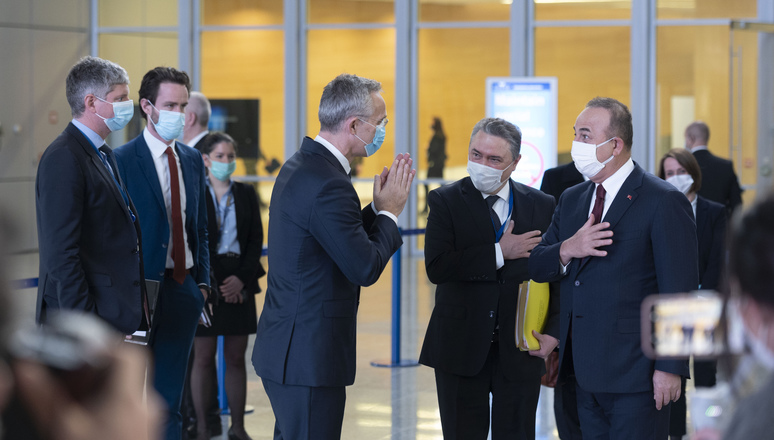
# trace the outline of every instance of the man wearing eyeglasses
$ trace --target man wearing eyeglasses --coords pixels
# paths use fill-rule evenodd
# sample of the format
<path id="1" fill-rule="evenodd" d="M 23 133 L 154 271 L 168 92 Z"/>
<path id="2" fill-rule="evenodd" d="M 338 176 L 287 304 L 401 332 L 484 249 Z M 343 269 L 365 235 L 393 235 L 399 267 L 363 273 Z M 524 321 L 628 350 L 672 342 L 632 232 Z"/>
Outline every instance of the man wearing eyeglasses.
<path id="1" fill-rule="evenodd" d="M 371 156 L 379 149 L 385 137 L 386 109 L 379 82 L 353 75 L 341 74 L 324 88 L 319 108 L 320 134 L 314 139 L 305 137 L 300 149 L 280 169 L 272 194 L 268 233 L 269 269 L 265 303 L 258 325 L 252 361 L 257 373 L 261 378 L 275 415 L 275 439 L 340 439 L 347 386 L 353 384 L 355 376 L 356 317 L 361 287 L 376 283 L 392 254 L 402 245 L 396 219 L 403 209 L 416 171 L 411 169 L 412 161 L 408 154 L 398 154 L 391 168 L 374 177 L 373 202 L 361 210 L 360 200 L 350 180 L 351 162 L 357 157 Z"/>

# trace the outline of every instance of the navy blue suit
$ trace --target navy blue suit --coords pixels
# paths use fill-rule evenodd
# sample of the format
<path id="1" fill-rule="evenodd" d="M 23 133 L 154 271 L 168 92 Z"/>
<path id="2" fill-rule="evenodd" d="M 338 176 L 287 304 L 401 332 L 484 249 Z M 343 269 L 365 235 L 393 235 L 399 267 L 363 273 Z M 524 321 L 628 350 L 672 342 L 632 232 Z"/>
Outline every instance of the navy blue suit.
<path id="1" fill-rule="evenodd" d="M 188 245 L 193 255 L 194 264 L 182 285 L 165 276 L 167 249 L 171 233 L 164 199 L 154 163 L 148 146 L 142 134 L 114 151 L 127 189 L 136 203 L 143 235 L 142 239 L 145 274 L 147 278 L 162 281 L 150 342 L 155 362 L 154 385 L 167 403 L 169 414 L 166 429 L 166 439 L 179 439 L 181 435 L 181 419 L 179 408 L 189 355 L 199 317 L 205 300 L 197 285 L 209 285 L 209 255 L 207 235 L 207 214 L 205 196 L 205 172 L 201 153 L 176 141 L 175 149 L 179 157 L 186 197 L 185 223 Z"/>
<path id="2" fill-rule="evenodd" d="M 284 165 L 279 173 L 272 192 L 268 237 L 268 282 L 264 307 L 259 320 L 252 360 L 257 374 L 262 378 L 276 418 L 275 439 L 314 438 L 339 438 L 344 406 L 344 387 L 354 382 L 356 361 L 356 320 L 361 286 L 369 286 L 377 281 L 390 258 L 402 243 L 397 224 L 387 216 L 375 214 L 369 206 L 361 210 L 360 200 L 341 164 L 330 151 L 310 138 L 305 138 L 300 149 Z M 312 404 L 295 394 L 297 390 L 316 399 L 317 393 L 329 391 L 336 396 L 326 395 Z"/>
<path id="3" fill-rule="evenodd" d="M 624 433 L 627 438 L 666 436 L 668 413 L 665 420 L 656 420 L 661 414 L 654 410 L 652 377 L 655 369 L 688 377 L 688 361 L 653 360 L 646 357 L 641 348 L 640 306 L 645 297 L 652 294 L 687 292 L 698 286 L 697 243 L 695 222 L 689 200 L 673 186 L 645 171 L 636 164 L 601 221 L 610 223 L 613 243 L 605 248 L 607 256 L 571 260 L 564 277 L 561 273 L 559 252 L 562 242 L 575 234 L 588 219 L 595 183 L 590 181 L 570 188 L 561 196 L 551 224 L 541 243 L 534 249 L 529 260 L 530 275 L 537 281 L 553 281 L 561 279 L 560 379 L 574 369 L 578 387 L 579 411 L 584 438 L 596 438 L 604 428 L 589 422 L 582 409 L 581 392 L 609 395 L 641 394 L 650 399 L 638 416 L 626 426 L 607 426 L 613 438 Z"/>
<path id="4" fill-rule="evenodd" d="M 76 126 L 70 123 L 46 150 L 41 158 L 36 178 L 36 205 L 40 263 L 36 318 L 38 322 L 45 322 L 48 309 L 74 309 L 93 313 L 102 318 L 123 334 L 130 334 L 139 329 L 143 313 L 142 292 L 144 285 L 138 244 L 139 230 L 133 221 L 129 208 L 116 183 L 89 140 Z"/>

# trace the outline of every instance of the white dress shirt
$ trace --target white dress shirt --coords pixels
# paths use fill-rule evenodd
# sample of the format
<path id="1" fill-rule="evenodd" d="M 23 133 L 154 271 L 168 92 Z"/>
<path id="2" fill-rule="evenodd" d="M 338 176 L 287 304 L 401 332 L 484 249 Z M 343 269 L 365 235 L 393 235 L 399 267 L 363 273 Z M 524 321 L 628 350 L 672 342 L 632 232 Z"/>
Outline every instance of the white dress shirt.
<path id="1" fill-rule="evenodd" d="M 143 136 L 148 146 L 152 156 L 164 199 L 169 227 L 169 240 L 167 249 L 166 268 L 170 269 L 174 268 L 174 263 L 172 259 L 172 249 L 173 245 L 171 195 L 169 168 L 168 160 L 165 151 L 168 147 L 172 147 L 174 154 L 179 178 L 183 235 L 185 245 L 186 265 L 186 269 L 193 267 L 193 256 L 188 243 L 187 231 L 185 227 L 186 221 L 186 197 L 185 184 L 180 164 L 180 160 L 175 149 L 175 142 L 174 140 L 168 145 L 159 140 L 149 133 L 147 126 L 143 132 Z"/>

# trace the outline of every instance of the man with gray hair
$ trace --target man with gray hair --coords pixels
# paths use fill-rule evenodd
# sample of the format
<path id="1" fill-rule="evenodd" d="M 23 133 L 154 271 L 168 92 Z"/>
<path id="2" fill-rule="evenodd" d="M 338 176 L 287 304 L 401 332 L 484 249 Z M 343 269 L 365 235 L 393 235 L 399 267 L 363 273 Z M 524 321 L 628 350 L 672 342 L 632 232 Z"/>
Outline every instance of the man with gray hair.
<path id="1" fill-rule="evenodd" d="M 474 126 L 469 145 L 468 177 L 430 192 L 428 198 L 429 212 L 425 242 L 425 263 L 429 280 L 437 285 L 435 306 L 429 323 L 419 362 L 435 369 L 436 383 L 444 439 L 486 439 L 490 425 L 490 393 L 492 394 L 491 427 L 493 439 L 535 439 L 535 420 L 541 377 L 545 371 L 544 358 L 556 347 L 558 332 L 558 298 L 551 298 L 549 315 L 544 334 L 534 335 L 540 341 L 540 349 L 528 352 L 517 349 L 515 332 L 519 285 L 529 279 L 527 260 L 550 223 L 555 205 L 553 197 L 510 179 L 520 159 L 521 132 L 513 123 L 497 118 L 484 118 Z"/>
<path id="2" fill-rule="evenodd" d="M 183 143 L 191 147 L 196 148 L 197 143 L 205 136 L 209 133 L 208 129 L 208 125 L 211 115 L 211 105 L 208 99 L 200 92 L 196 91 L 192 91 L 189 96 L 188 104 L 185 109 L 185 121 L 183 131 Z"/>
<path id="3" fill-rule="evenodd" d="M 131 334 L 141 328 L 146 328 L 149 320 L 141 257 L 139 225 L 135 216 L 136 210 L 119 174 L 119 170 L 105 139 L 110 132 L 122 129 L 133 116 L 133 103 L 129 98 L 129 79 L 125 70 L 117 64 L 95 57 L 84 57 L 72 67 L 66 80 L 66 95 L 74 119 L 48 147 L 42 156 L 38 168 L 35 191 L 39 248 L 39 282 L 36 315 L 37 322 L 45 322 L 49 309 L 75 309 L 94 313 L 125 334 Z"/>
<path id="4" fill-rule="evenodd" d="M 356 157 L 371 156 L 379 149 L 385 137 L 386 109 L 379 82 L 353 75 L 341 74 L 324 87 L 319 109 L 320 133 L 315 139 L 305 137 L 300 149 L 280 169 L 272 194 L 268 236 L 270 266 L 265 303 L 258 325 L 252 359 L 256 372 L 261 378 L 275 415 L 275 439 L 340 439 L 347 386 L 353 384 L 355 376 L 356 319 L 361 287 L 377 282 L 390 258 L 402 244 L 396 218 L 403 211 L 416 170 L 411 170 L 412 160 L 408 154 L 398 154 L 391 167 L 374 176 L 373 202 L 361 210 L 361 202 L 350 180 L 351 163 Z"/>

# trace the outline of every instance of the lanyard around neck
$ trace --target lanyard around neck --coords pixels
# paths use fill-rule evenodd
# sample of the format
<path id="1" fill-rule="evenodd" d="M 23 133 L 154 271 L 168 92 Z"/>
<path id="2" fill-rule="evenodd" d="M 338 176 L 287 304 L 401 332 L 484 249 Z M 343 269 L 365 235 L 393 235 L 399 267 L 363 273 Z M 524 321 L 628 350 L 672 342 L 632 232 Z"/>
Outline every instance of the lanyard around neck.
<path id="1" fill-rule="evenodd" d="M 499 241 L 503 234 L 509 219 L 512 213 L 513 207 L 513 192 L 511 189 L 509 196 L 509 207 L 508 214 L 506 219 L 499 228 L 499 231 L 497 226 L 493 220 L 491 220 L 496 232 L 496 242 L 500 242 Z"/>

